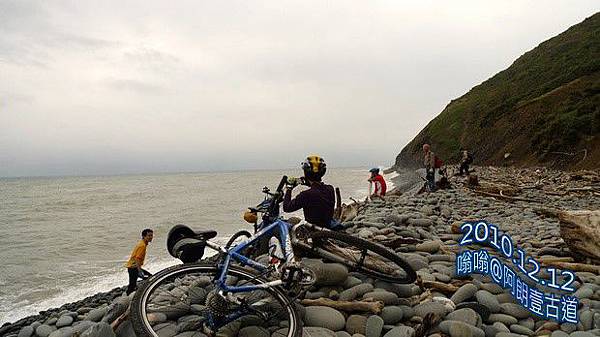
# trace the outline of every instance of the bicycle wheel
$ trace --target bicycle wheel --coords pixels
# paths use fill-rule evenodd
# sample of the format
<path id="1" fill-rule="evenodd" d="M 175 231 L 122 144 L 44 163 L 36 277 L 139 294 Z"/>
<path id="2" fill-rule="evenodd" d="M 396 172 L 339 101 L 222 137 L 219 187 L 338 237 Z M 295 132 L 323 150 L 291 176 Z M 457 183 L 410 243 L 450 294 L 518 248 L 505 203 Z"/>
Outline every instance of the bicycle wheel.
<path id="1" fill-rule="evenodd" d="M 266 334 L 284 337 L 300 337 L 302 333 L 302 322 L 291 301 L 279 287 L 273 287 L 247 292 L 231 294 L 235 298 L 220 296 L 212 281 L 217 277 L 218 270 L 215 266 L 197 263 L 170 267 L 159 272 L 142 284 L 133 297 L 130 312 L 133 329 L 138 337 L 147 337 L 172 336 L 186 332 L 185 336 L 198 336 L 222 334 L 236 336 L 241 329 L 260 329 Z M 228 271 L 227 285 L 264 285 L 267 281 L 239 267 L 231 266 Z"/>
<path id="2" fill-rule="evenodd" d="M 325 230 L 323 231 L 317 231 L 310 234 L 313 246 L 313 252 L 326 259 L 341 263 L 349 267 L 353 271 L 359 272 L 379 279 L 385 281 L 396 283 L 413 283 L 416 279 L 416 274 L 413 268 L 401 257 L 394 252 L 380 245 L 347 234 Z"/>
<path id="3" fill-rule="evenodd" d="M 251 237 L 252 235 L 251 233 L 245 230 L 241 230 L 232 235 L 225 246 L 225 250 L 226 248 L 227 250 L 240 238 L 247 239 Z"/>

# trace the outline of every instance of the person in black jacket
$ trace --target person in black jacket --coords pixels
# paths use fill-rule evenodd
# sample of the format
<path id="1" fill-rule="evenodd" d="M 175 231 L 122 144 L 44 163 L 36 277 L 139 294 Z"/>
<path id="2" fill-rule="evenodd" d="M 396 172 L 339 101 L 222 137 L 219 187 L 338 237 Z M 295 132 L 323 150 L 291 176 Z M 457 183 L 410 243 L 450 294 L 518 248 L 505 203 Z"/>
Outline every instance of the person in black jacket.
<path id="1" fill-rule="evenodd" d="M 461 149 L 461 161 L 459 170 L 459 174 L 462 176 L 463 172 L 467 174 L 465 175 L 469 175 L 469 166 L 472 162 L 473 161 L 473 157 L 469 152 L 469 151 L 465 149 Z"/>
<path id="2" fill-rule="evenodd" d="M 322 178 L 326 172 L 326 165 L 324 159 L 318 156 L 313 155 L 307 157 L 305 161 L 301 164 L 304 174 L 305 183 L 310 189 L 301 192 L 292 200 L 292 189 L 299 184 L 295 181 L 288 185 L 284 195 L 283 206 L 284 212 L 293 212 L 302 208 L 305 219 L 309 223 L 331 229 L 335 224 L 333 220 L 335 204 L 335 194 L 333 186 L 323 183 Z"/>

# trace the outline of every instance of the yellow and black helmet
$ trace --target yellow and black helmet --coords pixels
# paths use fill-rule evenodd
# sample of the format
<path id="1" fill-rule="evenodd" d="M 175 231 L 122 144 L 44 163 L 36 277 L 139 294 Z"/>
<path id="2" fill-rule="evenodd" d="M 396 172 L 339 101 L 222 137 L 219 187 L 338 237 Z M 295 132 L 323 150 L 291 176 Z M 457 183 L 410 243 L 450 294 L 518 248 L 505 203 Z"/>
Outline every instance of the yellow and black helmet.
<path id="1" fill-rule="evenodd" d="M 324 159 L 316 155 L 312 155 L 307 157 L 305 161 L 301 164 L 305 177 L 310 180 L 316 181 L 320 181 L 326 172 L 326 165 Z"/>

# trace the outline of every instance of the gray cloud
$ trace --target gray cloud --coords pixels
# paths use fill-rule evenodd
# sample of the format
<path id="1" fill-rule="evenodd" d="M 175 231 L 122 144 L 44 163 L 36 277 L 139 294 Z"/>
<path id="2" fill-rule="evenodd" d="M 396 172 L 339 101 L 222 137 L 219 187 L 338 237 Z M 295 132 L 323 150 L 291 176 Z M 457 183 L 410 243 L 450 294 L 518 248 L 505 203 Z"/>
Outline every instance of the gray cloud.
<path id="1" fill-rule="evenodd" d="M 379 165 L 391 164 L 398 151 L 448 102 L 507 66 L 520 55 L 600 9 L 596 1 L 578 1 L 577 6 L 563 1 L 526 2 L 518 1 L 460 1 L 446 4 L 432 1 L 406 2 L 254 2 L 244 1 L 208 2 L 114 1 L 42 2 L 5 0 L 0 3 L 0 114 L 0 176 L 62 174 L 97 174 L 129 172 L 294 167 L 308 153 L 322 153 L 332 166 Z"/>

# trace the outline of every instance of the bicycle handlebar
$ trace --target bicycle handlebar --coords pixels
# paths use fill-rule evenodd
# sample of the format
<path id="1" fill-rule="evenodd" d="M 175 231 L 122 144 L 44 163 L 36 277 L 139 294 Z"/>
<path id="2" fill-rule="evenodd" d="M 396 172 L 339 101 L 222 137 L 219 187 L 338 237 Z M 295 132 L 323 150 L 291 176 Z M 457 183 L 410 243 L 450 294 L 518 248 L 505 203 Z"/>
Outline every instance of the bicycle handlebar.
<path id="1" fill-rule="evenodd" d="M 283 187 L 286 183 L 288 179 L 289 178 L 285 175 L 284 175 L 281 180 L 278 186 L 276 191 L 278 192 L 282 192 L 283 188 Z"/>

